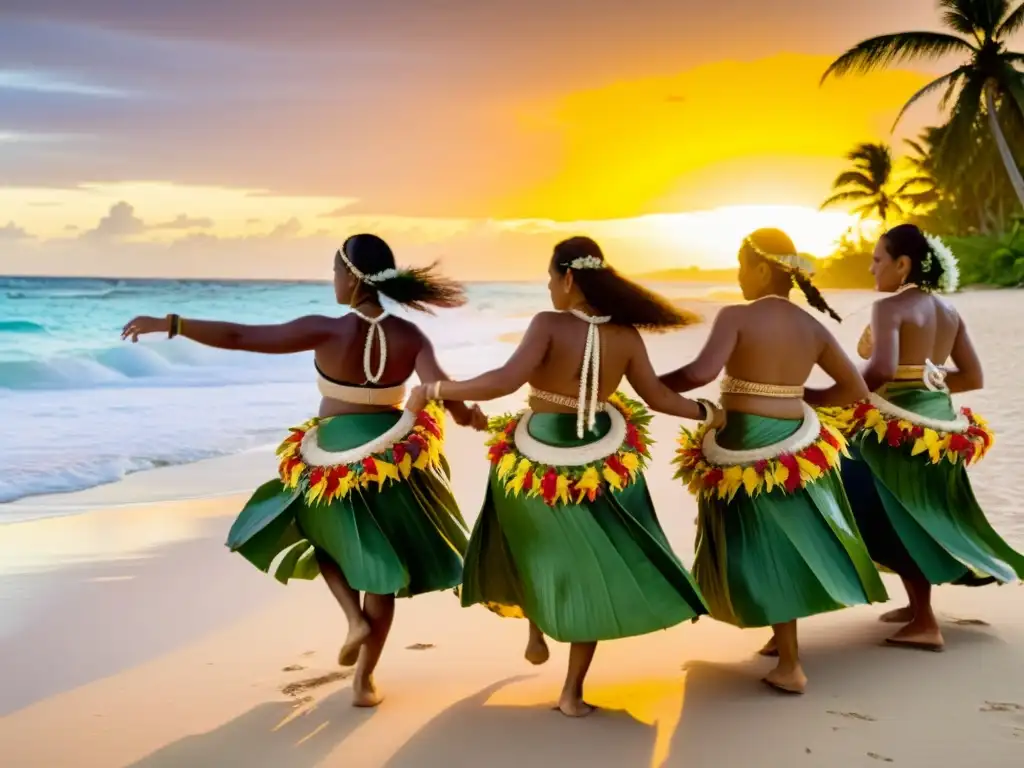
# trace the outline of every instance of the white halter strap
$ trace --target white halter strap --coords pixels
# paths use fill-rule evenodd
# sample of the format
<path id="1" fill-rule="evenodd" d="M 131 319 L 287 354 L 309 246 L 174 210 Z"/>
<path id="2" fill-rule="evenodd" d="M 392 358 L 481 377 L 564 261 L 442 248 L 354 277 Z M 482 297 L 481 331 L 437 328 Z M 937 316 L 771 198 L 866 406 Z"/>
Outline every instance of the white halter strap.
<path id="1" fill-rule="evenodd" d="M 588 315 L 580 310 L 572 309 L 571 314 L 587 323 L 588 329 L 580 376 L 580 387 L 577 410 L 577 437 L 583 439 L 585 425 L 587 431 L 593 431 L 596 423 L 600 382 L 600 354 L 601 350 L 599 326 L 610 321 L 610 316 L 598 317 Z"/>
<path id="2" fill-rule="evenodd" d="M 391 314 L 385 310 L 379 315 L 375 317 L 369 317 L 355 308 L 351 308 L 352 313 L 370 325 L 366 339 L 363 359 L 364 373 L 369 383 L 375 384 L 379 382 L 385 370 L 387 354 L 387 346 L 385 334 L 379 323 Z M 374 374 L 371 369 L 372 351 L 375 336 L 379 338 L 380 350 L 380 356 L 377 370 Z"/>

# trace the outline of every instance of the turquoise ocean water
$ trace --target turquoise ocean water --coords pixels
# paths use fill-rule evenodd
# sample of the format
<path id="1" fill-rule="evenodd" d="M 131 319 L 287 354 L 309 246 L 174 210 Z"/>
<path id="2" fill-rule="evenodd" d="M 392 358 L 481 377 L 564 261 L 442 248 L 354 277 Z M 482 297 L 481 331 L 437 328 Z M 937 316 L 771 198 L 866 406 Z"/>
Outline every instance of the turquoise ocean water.
<path id="1" fill-rule="evenodd" d="M 344 311 L 334 303 L 332 287 L 326 283 L 282 283 L 0 278 L 0 417 L 4 438 L 0 443 L 0 504 L 36 494 L 77 490 L 116 480 L 131 472 L 237 452 L 278 441 L 284 429 L 309 417 L 318 405 L 310 353 L 276 356 L 210 349 L 184 339 L 148 338 L 135 345 L 119 341 L 119 332 L 128 319 L 139 314 L 162 316 L 172 311 L 185 316 L 250 323 L 273 323 L 308 314 L 335 314 Z M 482 283 L 469 286 L 470 305 L 433 316 L 412 313 L 434 342 L 443 363 L 453 376 L 472 375 L 502 362 L 513 348 L 499 336 L 524 330 L 532 314 L 550 306 L 543 283 Z M 677 285 L 665 287 L 677 295 L 685 289 Z"/>

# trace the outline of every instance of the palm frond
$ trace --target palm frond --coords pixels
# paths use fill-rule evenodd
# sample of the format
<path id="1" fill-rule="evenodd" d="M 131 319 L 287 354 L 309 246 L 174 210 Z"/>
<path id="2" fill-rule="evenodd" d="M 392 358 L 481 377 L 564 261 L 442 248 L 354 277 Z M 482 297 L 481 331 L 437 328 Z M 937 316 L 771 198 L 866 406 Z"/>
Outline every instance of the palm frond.
<path id="1" fill-rule="evenodd" d="M 964 15 L 970 18 L 981 33 L 985 40 L 995 40 L 1001 23 L 1009 11 L 1009 0 L 972 0 L 966 3 L 960 3 L 966 11 Z"/>
<path id="2" fill-rule="evenodd" d="M 940 109 L 944 112 L 948 109 L 950 102 L 958 95 L 958 88 L 963 78 L 957 77 L 950 80 L 947 87 L 940 100 L 939 105 Z M 970 74 L 971 68 L 968 64 L 956 70 L 962 72 L 962 74 Z"/>
<path id="3" fill-rule="evenodd" d="M 973 20 L 966 15 L 960 10 L 948 10 L 942 14 L 943 25 L 964 35 L 978 39 L 977 28 Z"/>
<path id="4" fill-rule="evenodd" d="M 855 170 L 853 171 L 847 171 L 839 174 L 833 183 L 833 189 L 839 189 L 843 187 L 850 187 L 859 188 L 873 194 L 877 192 L 879 186 L 877 181 L 860 171 Z"/>
<path id="5" fill-rule="evenodd" d="M 893 123 L 892 130 L 894 130 L 908 109 L 920 99 L 926 96 L 944 85 L 948 85 L 947 94 L 951 91 L 957 81 L 966 74 L 969 68 L 965 65 L 951 72 L 930 82 L 913 94 L 901 109 Z"/>
<path id="6" fill-rule="evenodd" d="M 862 191 L 846 191 L 837 193 L 832 195 L 822 202 L 820 209 L 823 209 L 839 203 L 850 202 L 861 200 L 872 197 L 870 194 Z"/>
<path id="7" fill-rule="evenodd" d="M 975 74 L 967 77 L 952 111 L 950 119 L 943 131 L 941 140 L 937 150 L 937 159 L 944 164 L 948 161 L 954 166 L 962 165 L 964 159 L 970 156 L 974 150 L 975 128 L 981 113 L 981 105 L 984 93 L 985 80 L 982 74 Z"/>
<path id="8" fill-rule="evenodd" d="M 880 218 L 885 218 L 884 205 L 878 200 L 873 200 L 872 202 L 866 203 L 853 209 L 851 212 L 863 218 L 867 218 L 877 212 Z"/>
<path id="9" fill-rule="evenodd" d="M 907 193 L 901 196 L 901 199 L 908 203 L 913 207 L 922 207 L 932 205 L 938 202 L 942 199 L 942 195 L 935 189 L 912 193 Z"/>
<path id="10" fill-rule="evenodd" d="M 911 139 L 904 139 L 904 143 L 910 147 L 919 158 L 924 158 L 928 155 L 926 151 L 919 140 Z"/>
<path id="11" fill-rule="evenodd" d="M 1004 66 L 1004 76 L 999 78 L 998 83 L 999 89 L 1010 96 L 1022 114 L 1024 114 L 1024 76 L 1008 64 Z"/>
<path id="12" fill-rule="evenodd" d="M 865 73 L 911 59 L 936 59 L 954 52 L 973 53 L 976 49 L 968 41 L 956 36 L 943 33 L 919 31 L 882 35 L 861 42 L 843 54 L 831 64 L 821 78 L 822 83 L 831 75 L 838 77 L 851 73 Z"/>
<path id="13" fill-rule="evenodd" d="M 997 35 L 997 39 L 1004 40 L 1010 37 L 1024 25 L 1024 1 L 1009 13 L 998 28 Z"/>
<path id="14" fill-rule="evenodd" d="M 934 187 L 936 183 L 935 179 L 930 176 L 923 175 L 919 175 L 906 180 L 899 186 L 895 193 L 896 196 L 902 196 L 907 195 L 909 190 L 916 186 L 927 186 Z M 917 193 L 908 193 L 911 195 L 924 193 L 922 191 Z"/>

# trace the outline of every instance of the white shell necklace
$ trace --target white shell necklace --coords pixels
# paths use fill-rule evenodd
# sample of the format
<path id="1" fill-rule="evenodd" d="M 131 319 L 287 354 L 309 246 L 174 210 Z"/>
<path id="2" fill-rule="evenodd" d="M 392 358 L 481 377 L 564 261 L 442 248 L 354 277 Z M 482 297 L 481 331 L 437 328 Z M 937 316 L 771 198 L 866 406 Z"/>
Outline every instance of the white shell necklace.
<path id="1" fill-rule="evenodd" d="M 370 325 L 365 344 L 363 360 L 364 373 L 368 383 L 378 384 L 385 370 L 387 355 L 387 346 L 385 334 L 379 323 L 390 315 L 387 310 L 382 310 L 381 314 L 375 317 L 368 316 L 355 307 L 351 307 L 350 312 Z M 373 343 L 375 337 L 379 338 L 380 352 L 378 367 L 375 374 L 371 369 Z"/>
<path id="2" fill-rule="evenodd" d="M 591 316 L 580 310 L 570 309 L 570 313 L 588 324 L 588 329 L 580 376 L 580 386 L 577 410 L 577 437 L 582 439 L 584 435 L 584 425 L 588 431 L 593 431 L 595 426 L 600 384 L 600 355 L 601 351 L 599 326 L 610 321 L 610 316 L 597 317 Z"/>

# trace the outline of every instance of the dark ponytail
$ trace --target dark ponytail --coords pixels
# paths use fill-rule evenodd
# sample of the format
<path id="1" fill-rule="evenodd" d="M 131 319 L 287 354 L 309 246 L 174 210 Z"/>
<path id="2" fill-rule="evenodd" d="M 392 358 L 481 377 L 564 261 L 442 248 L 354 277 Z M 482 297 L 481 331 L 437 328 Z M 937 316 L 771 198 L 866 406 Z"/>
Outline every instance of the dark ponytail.
<path id="1" fill-rule="evenodd" d="M 364 276 L 378 274 L 387 270 L 394 270 L 394 276 L 372 283 L 361 281 L 361 287 L 372 294 L 378 293 L 400 304 L 419 311 L 431 312 L 431 307 L 452 308 L 464 305 L 466 301 L 463 285 L 439 274 L 437 261 L 427 267 L 397 268 L 393 252 L 384 240 L 373 234 L 357 234 L 348 238 L 342 246 L 342 253 Z M 336 258 L 344 263 L 340 252 Z"/>
<path id="2" fill-rule="evenodd" d="M 607 263 L 599 246 L 594 240 L 588 237 L 577 236 L 558 243 L 555 247 L 551 263 L 555 270 L 563 275 L 572 270 L 574 281 L 579 288 L 589 306 L 600 315 L 610 317 L 613 324 L 628 326 L 651 332 L 660 332 L 700 323 L 700 317 L 694 313 L 678 309 L 667 299 L 622 276 Z M 599 260 L 604 266 L 600 268 L 572 269 L 571 262 L 588 257 Z"/>
<path id="3" fill-rule="evenodd" d="M 911 265 L 906 281 L 915 284 L 926 291 L 934 291 L 939 288 L 944 271 L 941 261 L 937 257 L 923 232 L 914 224 L 902 224 L 892 228 L 882 236 L 886 249 L 893 260 L 906 256 L 910 261 Z"/>
<path id="4" fill-rule="evenodd" d="M 780 293 L 788 294 L 794 284 L 800 289 L 811 307 L 841 323 L 842 319 L 828 304 L 819 290 L 812 282 L 811 277 L 798 262 L 802 262 L 790 237 L 784 231 L 774 228 L 764 228 L 755 231 L 746 237 L 740 249 L 740 258 L 757 260 L 767 264 L 772 274 L 774 288 Z M 795 261 L 787 264 L 787 259 Z"/>

